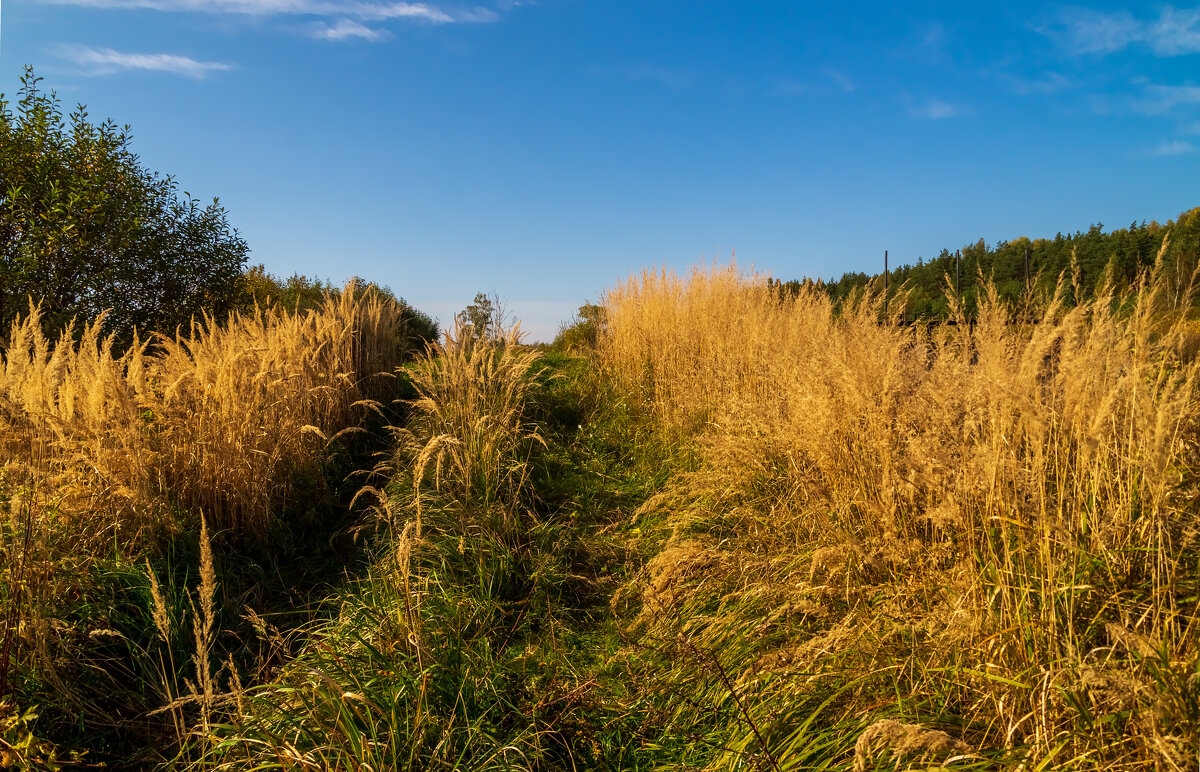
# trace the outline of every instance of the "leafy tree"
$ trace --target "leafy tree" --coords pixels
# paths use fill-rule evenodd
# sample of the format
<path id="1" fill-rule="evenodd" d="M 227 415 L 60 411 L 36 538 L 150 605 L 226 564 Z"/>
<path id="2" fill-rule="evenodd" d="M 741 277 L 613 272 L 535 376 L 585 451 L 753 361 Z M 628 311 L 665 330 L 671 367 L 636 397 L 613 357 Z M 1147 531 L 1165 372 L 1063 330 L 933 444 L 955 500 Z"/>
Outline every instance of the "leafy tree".
<path id="1" fill-rule="evenodd" d="M 574 318 L 561 326 L 553 344 L 554 348 L 565 351 L 576 349 L 594 349 L 605 329 L 607 322 L 607 313 L 605 307 L 586 302 L 578 311 Z"/>
<path id="2" fill-rule="evenodd" d="M 380 285 L 354 277 L 355 292 L 359 294 L 371 292 L 376 292 L 393 301 L 401 307 L 401 315 L 405 326 L 404 333 L 407 338 L 406 344 L 419 346 L 436 342 L 439 336 L 439 328 L 437 323 L 426 313 L 415 308 L 407 303 L 403 298 L 396 295 L 388 286 Z M 340 294 L 341 290 L 335 290 L 334 295 Z"/>
<path id="3" fill-rule="evenodd" d="M 468 305 L 456 317 L 473 340 L 488 339 L 496 340 L 502 336 L 505 323 L 505 313 L 502 302 L 494 295 L 490 296 L 486 293 L 481 292 L 476 294 L 473 303 Z"/>
<path id="4" fill-rule="evenodd" d="M 323 281 L 317 277 L 309 277 L 296 273 L 285 279 L 268 273 L 263 264 L 257 264 L 246 270 L 243 279 L 243 291 L 239 306 L 244 310 L 251 310 L 254 305 L 263 306 L 275 306 L 291 311 L 304 311 L 318 308 L 326 295 L 338 295 L 341 290 L 328 281 Z"/>
<path id="5" fill-rule="evenodd" d="M 16 109 L 0 94 L 0 331 L 27 309 L 29 298 L 42 303 L 48 324 L 59 327 L 73 317 L 91 318 L 108 308 L 111 328 L 124 334 L 134 328 L 168 331 L 202 311 L 223 312 L 233 307 L 240 294 L 248 245 L 230 225 L 216 198 L 206 207 L 186 193 L 179 194 L 175 180 L 144 169 L 130 147 L 130 127 L 118 128 L 111 120 L 94 125 L 82 104 L 65 118 L 55 93 L 42 91 L 31 68 L 26 68 Z"/>
<path id="6" fill-rule="evenodd" d="M 402 304 L 404 308 L 403 316 L 406 323 L 407 333 L 410 340 L 424 344 L 436 343 L 440 334 L 438 323 L 426 313 L 409 305 L 401 298 L 397 298 L 398 302 Z M 380 289 L 387 291 L 386 287 Z"/>

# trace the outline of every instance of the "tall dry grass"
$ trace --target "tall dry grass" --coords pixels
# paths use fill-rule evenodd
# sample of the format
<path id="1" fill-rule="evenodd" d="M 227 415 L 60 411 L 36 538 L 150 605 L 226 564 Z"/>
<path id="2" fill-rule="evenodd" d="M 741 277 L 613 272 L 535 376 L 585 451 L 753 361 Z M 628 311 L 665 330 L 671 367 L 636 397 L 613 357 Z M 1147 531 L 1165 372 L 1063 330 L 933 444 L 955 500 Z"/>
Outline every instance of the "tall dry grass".
<path id="1" fill-rule="evenodd" d="M 180 698 L 173 674 L 163 676 L 177 732 L 181 732 L 179 706 L 197 700 L 207 715 L 215 699 L 208 658 L 215 639 L 212 564 L 204 523 L 243 539 L 263 540 L 283 516 L 321 504 L 301 500 L 301 495 L 319 498 L 327 484 L 331 440 L 360 426 L 379 400 L 392 396 L 393 370 L 409 356 L 401 305 L 374 290 L 350 285 L 309 313 L 263 308 L 220 321 L 208 317 L 171 337 L 136 342 L 124 352 L 116 352 L 101 319 L 47 337 L 38 307 L 13 324 L 0 360 L 0 560 L 0 697 L 22 682 L 53 693 L 57 702 L 75 712 L 109 718 L 108 705 L 83 703 L 69 673 L 95 666 L 85 654 L 95 635 L 122 636 L 105 626 L 98 632 L 69 621 L 82 617 L 113 567 L 150 551 L 183 527 L 202 527 L 200 613 L 196 613 L 196 679 L 191 698 Z M 155 622 L 166 639 L 163 611 L 157 605 Z M 101 609 L 95 616 L 104 620 L 112 609 Z"/>
<path id="2" fill-rule="evenodd" d="M 474 337 L 470 329 L 458 324 L 412 371 L 413 384 L 420 396 L 413 402 L 416 412 L 411 428 L 399 434 L 401 452 L 414 456 L 412 466 L 418 492 L 427 477 L 433 488 L 454 501 L 469 502 L 487 509 L 496 507 L 513 517 L 529 475 L 528 456 L 533 443 L 545 443 L 526 415 L 528 398 L 536 385 L 535 374 L 540 352 L 519 345 L 521 334 L 519 324 L 494 339 Z"/>
<path id="3" fill-rule="evenodd" d="M 728 265 L 680 276 L 664 271 L 643 273 L 614 288 L 605 299 L 608 323 L 598 354 L 607 369 L 674 431 L 696 439 L 703 462 L 643 511 L 664 515 L 662 546 L 638 579 L 642 630 L 742 656 L 726 662 L 740 688 L 778 706 L 813 688 L 819 674 L 841 669 L 860 684 L 842 696 L 847 716 L 920 714 L 955 724 L 975 748 L 1023 753 L 1051 765 L 1176 769 L 1193 768 L 1200 750 L 1200 516 L 1196 510 L 1200 464 L 1200 369 L 1183 306 L 1156 272 L 1127 299 L 1106 292 L 1093 304 L 1071 308 L 1054 299 L 1040 304 L 1032 325 L 989 293 L 974 324 L 925 328 L 884 324 L 879 297 L 864 296 L 835 310 L 826 296 L 806 291 L 793 299 L 768 290 L 765 278 Z M 787 711 L 762 709 L 768 723 Z"/>
<path id="4" fill-rule="evenodd" d="M 207 513 L 215 526 L 264 535 L 279 510 L 295 502 L 299 489 L 321 483 L 322 448 L 339 433 L 357 427 L 382 392 L 391 371 L 403 361 L 402 307 L 376 292 L 357 293 L 350 286 L 337 297 L 328 297 L 315 313 L 299 314 L 263 310 L 236 316 L 221 324 L 210 317 L 195 325 L 189 335 L 163 341 L 152 366 L 157 387 L 151 409 L 159 425 L 162 470 L 168 490 L 190 509 Z"/>
<path id="5" fill-rule="evenodd" d="M 44 333 L 38 308 L 13 324 L 0 365 L 0 456 L 8 495 L 37 484 L 48 507 L 44 516 L 72 532 L 76 551 L 118 540 L 125 543 L 173 528 L 178 512 L 203 513 L 214 527 L 262 537 L 276 517 L 294 502 L 296 479 L 320 480 L 322 450 L 329 438 L 356 425 L 380 392 L 379 373 L 389 373 L 404 357 L 402 309 L 390 299 L 349 286 L 337 297 L 328 297 L 318 311 L 300 314 L 261 309 L 220 321 L 206 317 L 188 331 L 149 342 L 136 342 L 124 353 L 113 352 L 113 339 L 102 334 L 102 320 L 65 330 L 54 340 Z"/>

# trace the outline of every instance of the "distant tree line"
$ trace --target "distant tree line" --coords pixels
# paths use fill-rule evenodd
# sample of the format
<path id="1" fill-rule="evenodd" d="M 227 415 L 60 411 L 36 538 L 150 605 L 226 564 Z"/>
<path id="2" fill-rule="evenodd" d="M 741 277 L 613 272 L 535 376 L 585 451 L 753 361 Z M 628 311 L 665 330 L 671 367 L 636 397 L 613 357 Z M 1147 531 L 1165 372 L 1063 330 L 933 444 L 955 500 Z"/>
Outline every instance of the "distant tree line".
<path id="1" fill-rule="evenodd" d="M 1109 280 L 1119 289 L 1132 287 L 1143 272 L 1153 267 L 1165 240 L 1169 236 L 1163 267 L 1175 285 L 1185 286 L 1200 259 L 1200 206 L 1165 224 L 1133 222 L 1129 227 L 1105 232 L 1101 223 L 1073 234 L 1057 234 L 1053 239 L 1022 237 L 989 245 L 982 239 L 961 248 L 957 275 L 964 309 L 970 315 L 978 306 L 983 282 L 993 282 L 1001 299 L 1017 304 L 1026 292 L 1026 251 L 1029 257 L 1029 289 L 1035 296 L 1052 294 L 1062 278 L 1070 288 L 1066 301 L 1072 304 L 1090 299 Z M 887 273 L 888 295 L 894 298 L 907 291 L 907 302 L 901 313 L 908 319 L 946 318 L 950 312 L 950 297 L 956 292 L 956 252 L 944 248 L 937 257 L 893 268 Z M 841 303 L 857 291 L 883 289 L 883 273 L 847 272 L 837 279 L 772 282 L 779 292 L 794 294 L 807 285 L 827 293 L 835 303 Z"/>

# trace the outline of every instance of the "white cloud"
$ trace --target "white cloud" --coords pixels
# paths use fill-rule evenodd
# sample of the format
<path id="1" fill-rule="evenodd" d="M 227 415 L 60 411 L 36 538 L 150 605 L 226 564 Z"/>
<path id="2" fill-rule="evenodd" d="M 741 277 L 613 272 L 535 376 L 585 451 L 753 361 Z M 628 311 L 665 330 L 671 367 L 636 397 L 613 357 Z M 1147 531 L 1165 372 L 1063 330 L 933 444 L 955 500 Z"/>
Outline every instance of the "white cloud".
<path id="1" fill-rule="evenodd" d="M 318 22 L 309 28 L 309 35 L 317 39 L 335 41 L 343 41 L 356 38 L 371 42 L 379 42 L 392 37 L 388 30 L 372 28 L 350 19 L 340 19 L 335 23 L 331 25 L 324 22 Z"/>
<path id="2" fill-rule="evenodd" d="M 450 11 L 422 2 L 373 2 L 362 0 L 40 0 L 44 3 L 87 7 L 101 9 L 144 9 L 165 12 L 178 12 L 267 16 L 309 16 L 347 18 L 363 21 L 379 21 L 393 19 L 405 19 L 423 21 L 436 24 L 495 22 L 500 16 L 490 9 L 479 6 L 469 9 Z"/>
<path id="3" fill-rule="evenodd" d="M 437 24 L 451 23 L 460 20 L 435 7 L 422 3 L 394 2 L 396 3 L 358 3 L 348 4 L 344 13 L 368 20 L 409 19 L 421 20 Z"/>
<path id="4" fill-rule="evenodd" d="M 781 79 L 776 82 L 769 94 L 778 97 L 826 97 L 833 93 L 838 92 L 846 94 L 854 93 L 857 89 L 857 85 L 849 76 L 838 70 L 826 67 L 818 71 L 825 82 L 815 79 L 810 81 L 790 79 Z"/>
<path id="5" fill-rule="evenodd" d="M 909 114 L 914 117 L 932 120 L 938 120 L 959 117 L 967 113 L 966 109 L 932 97 L 922 104 L 909 109 Z"/>
<path id="6" fill-rule="evenodd" d="M 845 93 L 853 93 L 856 89 L 856 85 L 849 77 L 837 70 L 830 68 L 824 68 L 820 72 Z"/>
<path id="7" fill-rule="evenodd" d="M 1135 101 L 1134 108 L 1139 112 L 1151 115 L 1157 115 L 1166 113 L 1181 105 L 1191 105 L 1200 104 L 1200 86 L 1190 85 L 1172 86 L 1157 84 L 1148 84 L 1146 88 L 1146 97 Z"/>
<path id="8" fill-rule="evenodd" d="M 1050 70 L 1035 78 L 1021 78 L 1013 76 L 1003 78 L 1011 84 L 1014 91 L 1019 94 L 1025 94 L 1048 95 L 1058 93 L 1072 86 L 1072 80 L 1061 74 Z"/>
<path id="9" fill-rule="evenodd" d="M 779 96 L 796 97 L 808 95 L 812 93 L 811 87 L 802 82 L 791 80 L 781 80 L 772 92 L 772 94 Z"/>
<path id="10" fill-rule="evenodd" d="M 71 46 L 63 45 L 54 50 L 57 55 L 85 68 L 85 74 L 92 75 L 109 74 L 122 71 L 139 70 L 169 73 L 200 79 L 213 72 L 231 70 L 232 66 L 226 63 L 211 61 L 199 61 L 189 57 L 171 54 L 125 53 L 106 48 L 97 50 L 86 46 Z"/>
<path id="11" fill-rule="evenodd" d="M 1200 8 L 1180 10 L 1168 5 L 1161 8 L 1157 19 L 1139 19 L 1127 10 L 1104 12 L 1083 8 L 1069 8 L 1062 11 L 1054 22 L 1038 29 L 1041 33 L 1058 41 L 1060 45 L 1073 55 L 1106 55 L 1120 51 L 1136 43 L 1144 43 L 1159 57 L 1168 57 L 1200 53 Z"/>
<path id="12" fill-rule="evenodd" d="M 594 66 L 587 69 L 590 74 L 601 77 L 615 77 L 636 83 L 651 83 L 681 92 L 695 85 L 695 75 L 689 71 L 676 68 L 657 66 L 602 67 Z"/>
<path id="13" fill-rule="evenodd" d="M 1156 53 L 1161 56 L 1175 56 L 1200 52 L 1200 8 L 1180 11 L 1168 6 L 1161 10 L 1159 20 L 1148 25 L 1146 32 L 1146 38 Z"/>
<path id="14" fill-rule="evenodd" d="M 455 21 L 471 23 L 490 23 L 498 21 L 501 17 L 496 12 L 488 8 L 480 6 L 477 6 L 470 10 L 460 11 L 455 18 Z"/>
<path id="15" fill-rule="evenodd" d="M 1145 154 L 1150 157 L 1171 157 L 1191 154 L 1196 151 L 1196 147 L 1190 142 L 1179 140 L 1174 140 L 1170 141 L 1164 141 L 1150 150 Z"/>
<path id="16" fill-rule="evenodd" d="M 1127 9 L 1110 14 L 1081 8 L 1068 8 L 1061 13 L 1058 23 L 1042 30 L 1044 34 L 1055 37 L 1072 53 L 1077 55 L 1092 54 L 1106 54 L 1121 50 L 1140 38 L 1142 34 L 1142 24 Z"/>

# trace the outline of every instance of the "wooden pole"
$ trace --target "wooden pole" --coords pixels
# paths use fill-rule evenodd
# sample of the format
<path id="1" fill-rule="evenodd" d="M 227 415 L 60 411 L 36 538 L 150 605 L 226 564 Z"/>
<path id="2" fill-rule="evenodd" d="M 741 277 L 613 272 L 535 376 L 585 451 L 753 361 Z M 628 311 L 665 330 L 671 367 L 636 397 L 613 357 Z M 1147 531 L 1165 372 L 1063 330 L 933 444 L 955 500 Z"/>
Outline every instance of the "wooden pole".
<path id="1" fill-rule="evenodd" d="M 884 259 L 884 298 L 885 322 L 887 317 L 888 307 L 888 252 L 885 248 Z"/>
<path id="2" fill-rule="evenodd" d="M 955 261 L 956 275 L 955 280 L 956 296 L 960 309 L 962 307 L 960 267 L 961 257 L 961 250 L 956 250 L 955 257 Z"/>

